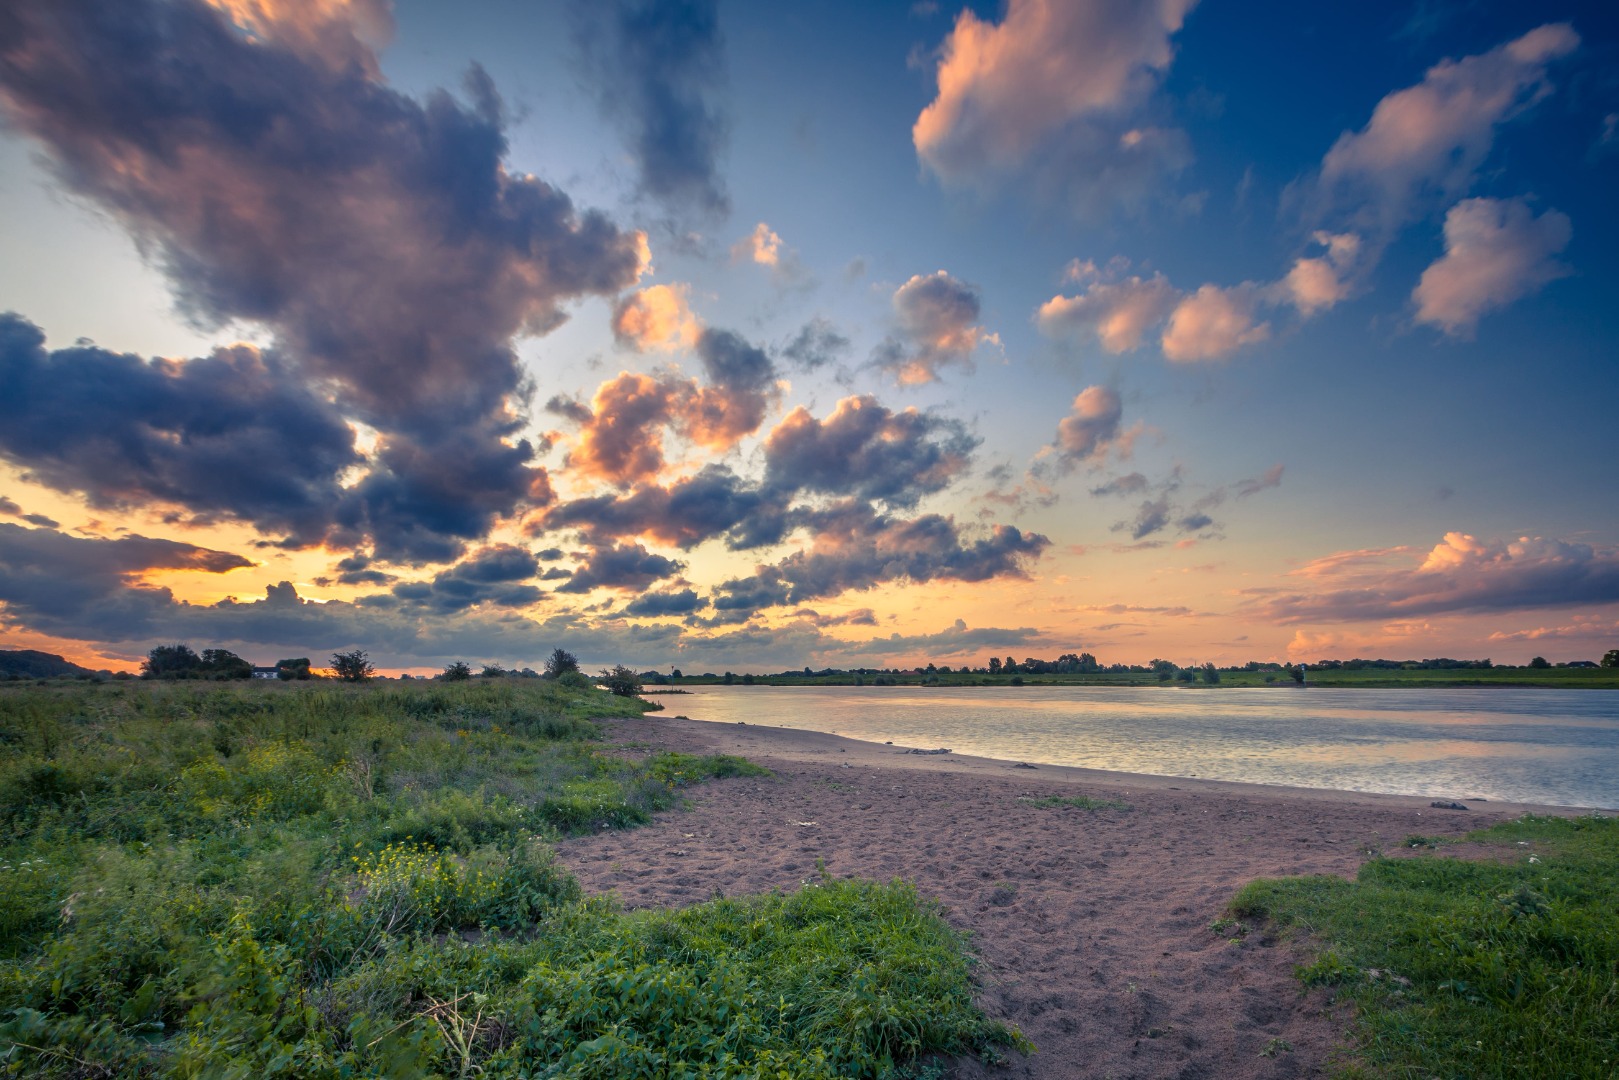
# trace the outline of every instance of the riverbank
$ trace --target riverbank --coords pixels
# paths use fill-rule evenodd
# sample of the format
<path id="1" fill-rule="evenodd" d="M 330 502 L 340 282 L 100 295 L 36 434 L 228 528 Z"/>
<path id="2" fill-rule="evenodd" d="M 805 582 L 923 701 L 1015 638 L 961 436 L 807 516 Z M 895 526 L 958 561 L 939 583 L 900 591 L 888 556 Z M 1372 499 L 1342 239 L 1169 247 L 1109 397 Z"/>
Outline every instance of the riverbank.
<path id="1" fill-rule="evenodd" d="M 1473 801 L 1467 810 L 1437 809 L 1431 802 L 1466 800 L 1468 792 L 1436 791 L 1417 798 L 1115 773 L 945 754 L 926 754 L 811 731 L 660 718 L 609 721 L 611 740 L 631 757 L 665 750 L 742 755 L 773 770 L 773 777 L 721 780 L 694 792 L 691 812 L 665 814 L 643 829 L 583 837 L 561 844 L 558 855 L 589 893 L 614 892 L 626 907 L 667 907 L 712 897 L 794 889 L 824 866 L 834 877 L 904 878 L 944 904 L 955 927 L 971 932 L 981 958 L 982 1004 L 991 1015 L 1017 1025 L 1040 1050 L 999 1075 L 1046 1078 L 1198 1075 L 1265 1078 L 1314 1075 L 1340 1044 L 1348 1019 L 1319 989 L 1302 996 L 1292 971 L 1300 956 L 1285 942 L 1233 944 L 1220 921 L 1235 890 L 1257 877 L 1309 874 L 1352 875 L 1371 853 L 1398 854 L 1407 836 L 1453 836 L 1530 811 L 1574 814 L 1577 810 Z"/>

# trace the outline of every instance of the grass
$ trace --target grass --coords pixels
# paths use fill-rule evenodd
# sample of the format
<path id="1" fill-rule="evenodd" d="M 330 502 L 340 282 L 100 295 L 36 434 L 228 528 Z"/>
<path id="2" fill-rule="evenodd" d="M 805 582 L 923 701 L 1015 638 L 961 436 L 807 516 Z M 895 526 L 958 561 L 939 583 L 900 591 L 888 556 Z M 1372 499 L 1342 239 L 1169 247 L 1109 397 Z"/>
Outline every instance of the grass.
<path id="1" fill-rule="evenodd" d="M 1263 919 L 1308 935 L 1318 954 L 1297 973 L 1306 986 L 1329 986 L 1356 1004 L 1356 1060 L 1345 1067 L 1350 1075 L 1491 1078 L 1587 1078 L 1609 1080 L 1619 1073 L 1619 819 L 1527 817 L 1474 833 L 1466 840 L 1495 847 L 1497 860 L 1475 861 L 1426 854 L 1400 859 L 1375 858 L 1364 865 L 1354 883 L 1326 876 L 1254 881 L 1238 893 L 1229 909 L 1236 918 Z M 1412 837 L 1423 847 L 1431 838 Z"/>
<path id="2" fill-rule="evenodd" d="M 585 899 L 550 847 L 561 836 L 635 825 L 680 802 L 682 788 L 709 778 L 764 773 L 741 758 L 657 753 L 634 762 L 603 751 L 597 717 L 640 714 L 640 703 L 529 679 L 417 686 L 71 684 L 0 689 L 0 1077 L 362 1077 L 899 1076 L 919 1053 L 963 1053 L 1025 1043 L 972 1006 L 969 952 L 931 904 L 907 886 L 821 879 L 795 894 L 719 900 L 679 911 L 625 914 L 604 899 Z"/>
<path id="3" fill-rule="evenodd" d="M 1088 796 L 1049 796 L 1037 798 L 1023 797 L 1017 801 L 1029 806 L 1043 808 L 1072 808 L 1090 811 L 1110 809 L 1115 810 L 1131 810 L 1130 805 L 1120 801 L 1099 799 Z"/>
<path id="4" fill-rule="evenodd" d="M 1308 686 L 1335 688 L 1440 688 L 1495 687 L 1586 689 L 1619 689 L 1619 668 L 1555 668 L 1501 667 L 1485 669 L 1367 669 L 1308 670 Z M 1153 672 L 1102 672 L 1086 674 L 1051 674 L 995 675 L 952 672 L 931 676 L 910 672 L 888 676 L 896 687 L 918 687 L 924 684 L 939 688 L 997 686 L 1162 687 L 1200 690 L 1246 688 L 1296 689 L 1291 677 L 1280 672 L 1220 671 L 1221 682 L 1212 688 L 1201 680 L 1188 684 L 1177 680 L 1163 681 Z M 756 675 L 752 686 L 854 686 L 855 674 L 833 675 Z M 681 687 L 722 685 L 723 678 L 685 675 L 679 681 Z M 863 685 L 873 685 L 873 676 L 863 676 Z M 658 687 L 648 692 L 670 692 Z"/>

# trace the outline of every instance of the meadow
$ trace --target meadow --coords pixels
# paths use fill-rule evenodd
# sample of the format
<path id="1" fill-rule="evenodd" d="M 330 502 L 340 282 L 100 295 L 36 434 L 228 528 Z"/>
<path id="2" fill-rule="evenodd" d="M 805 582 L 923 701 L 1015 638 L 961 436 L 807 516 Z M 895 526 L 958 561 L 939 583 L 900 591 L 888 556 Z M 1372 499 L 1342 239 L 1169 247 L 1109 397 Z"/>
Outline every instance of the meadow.
<path id="1" fill-rule="evenodd" d="M 1315 958 L 1296 973 L 1305 986 L 1321 986 L 1354 1004 L 1355 1024 L 1351 1055 L 1339 1064 L 1348 1076 L 1466 1077 L 1481 1080 L 1536 1078 L 1612 1080 L 1619 1067 L 1619 818 L 1529 816 L 1472 833 L 1460 841 L 1473 848 L 1468 858 L 1446 857 L 1438 852 L 1455 841 L 1420 835 L 1404 840 L 1416 857 L 1372 858 L 1353 881 L 1324 876 L 1256 881 L 1239 892 L 1216 931 L 1241 938 L 1264 922 L 1270 931 L 1307 935 Z"/>
<path id="2" fill-rule="evenodd" d="M 0 1075 L 59 1077 L 653 1077 L 904 1077 L 929 1053 L 983 1054 L 1026 1045 L 1017 1032 L 987 1020 L 972 1003 L 972 959 L 965 942 L 909 885 L 813 877 L 794 893 L 714 899 L 682 910 L 623 913 L 607 898 L 588 898 L 552 857 L 560 837 L 634 826 L 680 804 L 683 789 L 711 778 L 764 773 L 741 758 L 655 753 L 633 760 L 607 752 L 597 719 L 640 714 L 646 703 L 538 680 L 479 679 L 455 684 L 61 683 L 0 686 Z"/>
<path id="3" fill-rule="evenodd" d="M 1218 683 L 1210 687 L 1200 669 L 1190 669 L 1196 676 L 1194 681 L 1161 678 L 1151 671 L 1008 675 L 956 672 L 929 674 L 913 671 L 866 675 L 843 673 L 822 675 L 778 674 L 735 677 L 735 685 L 786 686 L 897 686 L 924 687 L 1015 686 L 1139 687 L 1174 686 L 1197 690 L 1209 688 L 1295 688 L 1294 680 L 1283 672 L 1220 670 Z M 1307 671 L 1307 686 L 1339 688 L 1432 688 L 1499 687 L 1566 689 L 1619 689 L 1619 668 L 1538 668 L 1501 666 L 1491 668 L 1319 669 L 1312 667 Z M 648 691 L 654 694 L 684 687 L 726 684 L 723 676 L 685 675 L 667 685 L 649 686 Z"/>

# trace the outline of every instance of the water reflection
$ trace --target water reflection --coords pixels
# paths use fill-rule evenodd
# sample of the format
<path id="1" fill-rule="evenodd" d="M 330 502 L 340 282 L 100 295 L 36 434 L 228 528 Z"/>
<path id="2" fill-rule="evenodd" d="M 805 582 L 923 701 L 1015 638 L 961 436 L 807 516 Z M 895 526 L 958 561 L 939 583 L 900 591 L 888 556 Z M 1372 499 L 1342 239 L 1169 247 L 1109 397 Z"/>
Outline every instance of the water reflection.
<path id="1" fill-rule="evenodd" d="M 704 687 L 664 700 L 670 711 L 703 720 L 790 726 L 912 746 L 948 746 L 962 753 L 1102 769 L 1325 788 L 1601 807 L 1619 807 L 1619 691 L 1474 689 L 1362 690 L 1091 688 L 976 688 L 972 689 Z"/>

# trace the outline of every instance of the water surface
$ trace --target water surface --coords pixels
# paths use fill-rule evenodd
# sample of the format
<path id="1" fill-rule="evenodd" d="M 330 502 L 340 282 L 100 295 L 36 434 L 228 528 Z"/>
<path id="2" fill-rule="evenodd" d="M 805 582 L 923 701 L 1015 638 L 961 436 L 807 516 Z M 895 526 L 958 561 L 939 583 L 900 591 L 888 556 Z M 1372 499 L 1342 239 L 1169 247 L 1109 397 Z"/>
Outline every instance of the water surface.
<path id="1" fill-rule="evenodd" d="M 986 687 L 981 688 L 713 686 L 661 698 L 669 712 L 700 720 L 794 727 L 882 742 L 1016 760 L 1142 773 L 1361 791 L 1608 808 L 1619 807 L 1619 691 L 1484 688 L 1438 689 Z"/>

